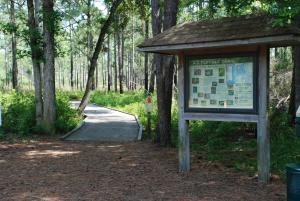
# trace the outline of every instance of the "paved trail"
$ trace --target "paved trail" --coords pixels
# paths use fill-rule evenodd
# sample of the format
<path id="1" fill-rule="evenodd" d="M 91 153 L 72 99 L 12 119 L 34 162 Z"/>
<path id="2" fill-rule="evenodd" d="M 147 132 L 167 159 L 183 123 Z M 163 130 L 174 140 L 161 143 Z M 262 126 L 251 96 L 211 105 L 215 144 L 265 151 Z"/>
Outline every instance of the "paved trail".
<path id="1" fill-rule="evenodd" d="M 134 116 L 117 111 L 98 106 L 91 104 L 89 104 L 84 111 L 85 115 L 87 116 L 84 121 L 84 125 L 78 130 L 73 133 L 64 140 L 81 141 L 94 141 L 115 142 L 119 142 L 134 141 L 138 139 L 139 129 L 139 124 Z M 78 107 L 79 103 L 80 102 L 74 101 L 72 103 L 74 107 Z"/>

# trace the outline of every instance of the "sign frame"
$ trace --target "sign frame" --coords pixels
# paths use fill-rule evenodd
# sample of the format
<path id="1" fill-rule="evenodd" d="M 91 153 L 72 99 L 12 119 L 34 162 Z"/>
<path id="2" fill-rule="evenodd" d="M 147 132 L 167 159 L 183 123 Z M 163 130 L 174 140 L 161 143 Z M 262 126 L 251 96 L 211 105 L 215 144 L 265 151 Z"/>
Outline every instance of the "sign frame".
<path id="1" fill-rule="evenodd" d="M 218 54 L 198 55 L 194 55 L 190 56 L 186 55 L 184 58 L 184 112 L 187 113 L 211 113 L 234 114 L 258 114 L 258 75 L 259 71 L 258 66 L 259 66 L 258 57 L 258 52 L 244 52 L 242 53 L 236 53 Z M 189 107 L 189 98 L 190 78 L 190 68 L 189 63 L 191 60 L 200 59 L 208 59 L 231 58 L 235 58 L 238 57 L 251 57 L 253 60 L 253 108 L 251 109 L 235 108 L 193 108 Z"/>

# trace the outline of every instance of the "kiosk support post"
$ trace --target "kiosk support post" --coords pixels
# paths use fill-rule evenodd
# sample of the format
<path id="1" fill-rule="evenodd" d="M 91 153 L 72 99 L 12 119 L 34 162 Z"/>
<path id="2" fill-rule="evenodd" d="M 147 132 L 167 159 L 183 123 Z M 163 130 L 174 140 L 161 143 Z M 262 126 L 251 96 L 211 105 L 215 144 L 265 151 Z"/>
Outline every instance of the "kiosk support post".
<path id="1" fill-rule="evenodd" d="M 269 59 L 269 54 L 268 47 L 261 45 L 259 55 L 259 75 L 258 79 L 259 85 L 259 116 L 257 126 L 257 144 L 258 152 L 257 150 L 258 158 L 258 179 L 260 182 L 267 183 L 269 182 L 270 174 L 270 150 L 269 127 L 268 105 L 268 101 L 269 95 L 268 96 L 269 77 L 269 70 L 268 65 Z"/>
<path id="2" fill-rule="evenodd" d="M 179 55 L 179 59 L 178 78 L 178 113 L 179 117 L 178 118 L 179 138 L 178 146 L 179 152 L 179 171 L 182 172 L 186 172 L 190 171 L 190 146 L 188 128 L 189 130 L 189 123 L 188 121 L 184 119 L 183 114 L 184 116 L 184 57 L 183 55 Z"/>

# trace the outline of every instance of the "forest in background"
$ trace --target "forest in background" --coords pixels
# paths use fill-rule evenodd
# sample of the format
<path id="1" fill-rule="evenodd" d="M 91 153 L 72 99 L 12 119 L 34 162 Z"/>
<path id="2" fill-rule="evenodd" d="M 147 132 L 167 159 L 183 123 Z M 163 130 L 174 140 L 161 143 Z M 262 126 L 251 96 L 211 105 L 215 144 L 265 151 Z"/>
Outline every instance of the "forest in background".
<path id="1" fill-rule="evenodd" d="M 152 36 L 150 0 L 137 1 L 131 0 L 123 3 L 119 9 L 114 21 L 109 30 L 104 42 L 104 47 L 98 59 L 93 84 L 93 89 L 120 92 L 124 90 L 137 90 L 146 88 L 153 92 L 155 81 L 154 77 L 155 70 L 152 64 L 153 56 L 138 51 L 137 47 L 143 40 Z M 55 81 L 57 89 L 66 90 L 78 90 L 83 91 L 87 80 L 88 64 L 96 43 L 98 34 L 109 10 L 109 1 L 96 0 L 76 1 L 61 0 L 55 2 L 54 10 L 56 15 L 55 34 Z M 34 90 L 34 80 L 29 42 L 28 18 L 26 1 L 14 0 L 2 0 L 0 5 L 1 14 L 0 63 L 0 89 L 5 90 L 18 87 L 19 90 Z M 276 12 L 276 1 L 271 2 L 265 1 L 242 1 L 229 4 L 230 1 L 184 0 L 179 2 L 178 18 L 177 23 L 202 20 L 228 16 L 235 16 L 249 14 L 258 14 L 270 11 Z M 291 70 L 292 66 L 290 48 L 278 48 L 272 50 L 272 60 L 281 61 L 279 68 L 283 70 Z M 275 23 L 284 23 L 292 13 L 288 13 Z M 39 13 L 37 18 L 41 18 Z"/>
<path id="2" fill-rule="evenodd" d="M 300 23 L 299 17 L 300 3 L 296 0 L 281 1 L 277 0 L 243 0 L 239 1 L 223 0 L 108 0 L 57 0 L 0 0 L 0 79 L 0 102 L 3 108 L 5 131 L 25 135 L 32 133 L 64 133 L 75 127 L 81 119 L 80 113 L 89 99 L 95 103 L 116 108 L 137 114 L 145 126 L 146 120 L 143 105 L 146 94 L 151 93 L 157 106 L 152 114 L 153 120 L 152 136 L 145 136 L 162 145 L 177 145 L 177 116 L 176 89 L 177 67 L 176 60 L 169 62 L 163 59 L 162 66 L 157 64 L 158 56 L 138 52 L 137 45 L 143 41 L 179 23 L 231 16 L 269 14 L 277 17 L 273 26 L 281 26 L 288 23 Z M 278 149 L 273 150 L 274 157 L 273 168 L 282 170 L 286 162 L 299 160 L 296 147 L 298 143 L 293 136 L 294 131 L 291 123 L 295 108 L 295 96 L 292 82 L 295 78 L 294 68 L 299 62 L 299 47 L 271 48 L 270 90 L 270 107 L 273 130 L 272 138 Z M 247 124 L 200 122 L 191 122 L 192 147 L 200 152 L 215 153 L 207 156 L 211 160 L 224 158 L 221 152 L 225 149 L 234 150 L 244 147 L 244 151 L 255 152 L 255 145 L 252 138 L 249 142 L 247 133 L 255 133 L 255 125 Z M 68 102 L 71 98 L 82 99 L 82 107 L 79 113 L 71 108 Z M 170 69 L 165 72 L 169 79 L 162 76 L 162 69 Z M 256 167 L 253 160 L 248 161 L 251 167 Z M 203 133 L 211 133 L 210 137 L 203 135 Z M 163 101 L 157 104 L 156 97 Z M 231 160 L 237 155 L 233 155 L 227 160 Z M 239 160 L 245 166 L 243 158 Z M 236 140 L 240 143 L 231 143 Z M 294 149 L 285 150 L 289 147 Z"/>

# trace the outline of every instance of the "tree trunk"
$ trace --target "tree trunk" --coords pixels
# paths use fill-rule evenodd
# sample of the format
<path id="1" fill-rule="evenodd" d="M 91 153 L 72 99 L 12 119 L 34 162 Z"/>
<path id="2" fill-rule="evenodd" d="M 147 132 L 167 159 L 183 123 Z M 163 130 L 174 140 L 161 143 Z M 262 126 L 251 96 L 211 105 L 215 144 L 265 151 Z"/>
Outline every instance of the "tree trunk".
<path id="1" fill-rule="evenodd" d="M 127 55 L 127 64 L 126 79 L 126 85 L 128 90 L 130 90 L 130 64 L 131 66 L 130 62 L 131 64 L 130 59 L 130 52 L 128 52 Z"/>
<path id="2" fill-rule="evenodd" d="M 79 90 L 79 72 L 78 65 L 80 67 L 77 63 L 76 68 L 76 74 L 75 72 L 76 78 L 76 89 Z"/>
<path id="3" fill-rule="evenodd" d="M 174 79 L 173 77 L 174 81 L 174 85 L 176 89 L 178 85 L 178 78 L 177 80 L 178 74 L 178 66 L 175 65 L 174 74 Z"/>
<path id="4" fill-rule="evenodd" d="M 93 39 L 91 23 L 91 4 L 92 0 L 87 0 L 87 14 L 86 12 L 87 18 L 87 62 L 88 66 L 90 66 L 90 62 L 92 57 L 93 51 Z M 93 75 L 91 91 L 95 89 L 95 75 Z"/>
<path id="5" fill-rule="evenodd" d="M 73 46 L 73 38 L 72 34 L 73 26 L 69 20 L 70 27 L 70 31 L 69 35 L 70 39 L 70 84 L 72 89 L 74 89 L 74 61 Z"/>
<path id="6" fill-rule="evenodd" d="M 279 55 L 279 48 L 277 47 L 275 48 L 274 49 L 274 53 L 275 59 L 278 59 Z"/>
<path id="7" fill-rule="evenodd" d="M 161 33 L 162 29 L 162 9 L 160 9 L 159 0 L 151 0 L 151 4 L 152 10 L 151 14 L 152 20 L 152 28 L 153 36 L 155 36 Z M 151 93 L 155 92 L 154 91 L 154 86 L 156 71 L 160 66 L 161 56 L 158 54 L 154 54 L 151 72 L 150 84 L 149 91 Z M 157 141 L 159 141 L 159 134 L 158 132 Z"/>
<path id="8" fill-rule="evenodd" d="M 43 124 L 44 128 L 47 133 L 55 133 L 56 108 L 55 91 L 55 59 L 54 51 L 55 53 L 54 38 L 55 17 L 54 10 L 54 4 L 53 0 L 43 0 L 43 24 L 44 36 L 43 40 L 44 44 L 44 86 L 44 103 L 43 120 Z"/>
<path id="9" fill-rule="evenodd" d="M 108 83 L 107 81 L 108 85 L 108 91 L 112 90 L 111 89 L 111 81 L 110 66 L 110 58 L 111 60 L 110 55 L 110 35 L 108 35 L 107 42 L 108 47 L 107 52 L 108 50 L 107 55 L 107 77 Z"/>
<path id="10" fill-rule="evenodd" d="M 159 3 L 159 0 L 151 0 L 151 4 L 152 10 L 151 9 L 152 23 L 152 28 L 153 36 L 155 36 L 161 33 L 162 27 L 162 18 L 161 11 Z M 156 70 L 157 73 L 157 69 L 160 69 L 161 65 L 161 55 L 159 54 L 154 54 L 152 68 Z M 160 143 L 160 131 L 158 130 L 156 138 L 156 142 L 159 143 Z M 154 89 L 152 84 L 155 84 L 153 83 L 155 82 L 151 83 L 151 91 L 153 94 Z M 159 79 L 159 82 L 157 77 L 157 85 L 162 83 L 160 81 Z M 157 99 L 158 105 L 159 106 L 160 99 Z M 158 94 L 157 93 L 157 98 L 160 98 Z M 158 114 L 161 115 L 161 113 Z M 158 126 L 159 128 L 159 125 Z"/>
<path id="11" fill-rule="evenodd" d="M 102 54 L 101 61 L 101 72 L 102 78 L 101 76 L 102 82 L 102 89 L 104 89 L 106 84 L 106 78 L 104 70 L 104 58 Z"/>
<path id="12" fill-rule="evenodd" d="M 158 111 L 158 136 L 157 140 L 160 145 L 165 146 L 169 145 L 171 142 L 171 113 L 172 99 L 173 77 L 175 61 L 175 56 L 158 56 L 161 58 L 157 58 L 157 55 L 155 55 L 157 70 L 156 68 L 157 89 Z M 164 12 L 163 29 L 166 30 L 175 25 L 176 25 L 179 0 L 164 0 Z"/>
<path id="13" fill-rule="evenodd" d="M 144 67 L 145 75 L 144 74 L 145 78 L 144 77 L 145 81 L 145 92 L 148 92 L 149 88 L 148 79 L 148 71 L 149 73 L 148 65 L 149 57 L 148 53 L 145 53 Z M 149 37 L 149 19 L 146 19 L 145 22 L 145 39 L 148 39 Z"/>
<path id="14" fill-rule="evenodd" d="M 82 91 L 83 90 L 82 81 L 83 68 L 82 65 L 83 67 L 82 63 L 81 54 L 79 54 L 79 81 L 80 91 Z"/>
<path id="15" fill-rule="evenodd" d="M 5 74 L 5 86 L 8 87 L 9 85 L 8 70 L 9 72 L 8 67 L 8 50 L 7 46 L 5 46 L 4 51 L 4 56 L 5 62 L 4 60 L 5 64 L 4 62 Z"/>
<path id="16" fill-rule="evenodd" d="M 135 57 L 135 48 L 134 35 L 135 31 L 134 22 L 134 15 L 132 12 L 132 19 L 131 36 L 131 63 L 130 78 L 130 89 L 133 90 L 134 88 L 134 73 Z"/>
<path id="17" fill-rule="evenodd" d="M 96 69 L 95 84 L 95 89 L 99 88 L 98 87 L 99 79 L 99 65 L 97 62 Z"/>
<path id="18" fill-rule="evenodd" d="M 131 76 L 132 62 L 132 52 L 131 49 L 128 53 L 128 77 L 127 75 L 128 81 L 128 90 L 131 90 L 131 84 L 132 86 L 131 80 Z"/>
<path id="19" fill-rule="evenodd" d="M 120 32 L 118 32 L 118 47 L 119 63 L 119 82 L 120 94 L 123 94 L 124 90 L 123 89 L 123 79 L 124 75 L 122 74 L 124 74 L 123 70 L 124 62 L 124 31 L 122 28 Z"/>
<path id="20" fill-rule="evenodd" d="M 12 33 L 12 83 L 13 89 L 19 90 L 18 89 L 18 75 L 17 58 L 17 48 L 16 33 L 15 12 L 15 5 L 14 0 L 11 0 L 10 3 L 10 21 L 12 25 L 13 27 L 14 25 L 14 29 Z"/>
<path id="21" fill-rule="evenodd" d="M 118 79 L 118 73 L 117 68 L 118 64 L 117 57 L 117 30 L 114 34 L 114 90 L 117 94 L 118 89 L 117 88 L 118 82 L 117 77 Z"/>
<path id="22" fill-rule="evenodd" d="M 42 55 L 42 51 L 39 45 L 38 41 L 39 29 L 35 19 L 36 19 L 35 15 L 35 11 L 34 7 L 33 0 L 27 0 L 28 14 L 28 24 L 30 36 L 30 45 L 32 54 L 31 55 L 33 67 L 33 74 L 34 80 L 35 96 L 36 122 L 37 126 L 41 126 L 43 117 L 43 106 L 42 89 L 41 70 L 40 66 L 40 62 Z"/>
<path id="23" fill-rule="evenodd" d="M 151 67 L 150 78 L 149 89 L 149 93 L 152 93 L 150 94 L 154 93 L 155 83 L 155 76 L 156 72 L 155 68 L 156 64 L 155 66 L 154 62 L 152 62 Z"/>
<path id="24" fill-rule="evenodd" d="M 88 69 L 88 78 L 84 95 L 81 101 L 80 105 L 78 109 L 80 113 L 82 113 L 88 103 L 90 95 L 90 91 L 92 86 L 92 82 L 94 74 L 97 61 L 99 54 L 103 47 L 103 44 L 105 36 L 109 30 L 109 28 L 111 25 L 114 18 L 115 13 L 119 5 L 121 4 L 122 0 L 115 0 L 112 4 L 112 6 L 109 13 L 110 13 L 108 18 L 101 29 L 99 36 L 92 59 L 91 58 L 90 66 Z"/>
<path id="25" fill-rule="evenodd" d="M 82 84 L 84 87 L 85 83 L 85 60 L 83 60 L 82 63 Z"/>

